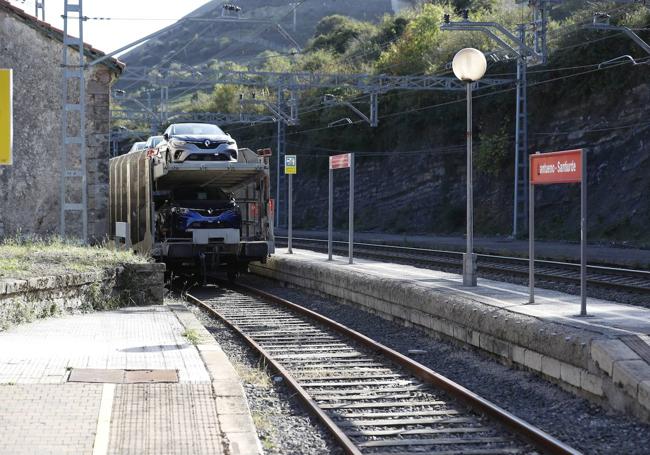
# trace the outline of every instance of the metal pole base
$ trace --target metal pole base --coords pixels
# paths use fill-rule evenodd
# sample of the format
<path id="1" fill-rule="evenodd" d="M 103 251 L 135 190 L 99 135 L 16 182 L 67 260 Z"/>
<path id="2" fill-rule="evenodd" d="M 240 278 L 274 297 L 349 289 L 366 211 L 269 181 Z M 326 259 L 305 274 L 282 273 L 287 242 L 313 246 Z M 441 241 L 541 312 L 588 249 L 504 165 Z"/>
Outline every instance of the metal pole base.
<path id="1" fill-rule="evenodd" d="M 463 286 L 477 286 L 477 267 L 476 263 L 477 259 L 477 255 L 474 253 L 463 253 Z"/>

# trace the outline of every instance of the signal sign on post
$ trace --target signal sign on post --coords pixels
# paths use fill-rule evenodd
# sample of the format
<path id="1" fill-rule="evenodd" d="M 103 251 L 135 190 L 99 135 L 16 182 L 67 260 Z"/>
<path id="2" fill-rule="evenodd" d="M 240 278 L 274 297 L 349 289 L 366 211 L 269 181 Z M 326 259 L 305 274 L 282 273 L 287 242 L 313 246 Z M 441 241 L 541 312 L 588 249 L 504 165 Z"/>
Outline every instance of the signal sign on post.
<path id="1" fill-rule="evenodd" d="M 0 69 L 0 165 L 12 165 L 13 134 L 13 88 L 12 69 Z"/>
<path id="2" fill-rule="evenodd" d="M 587 211 L 587 188 L 586 155 L 582 149 L 572 150 L 530 155 L 529 222 L 529 303 L 534 303 L 534 258 L 535 254 L 534 247 L 534 187 L 537 185 L 581 183 L 581 262 L 580 266 L 581 272 L 581 316 L 586 316 L 586 240 L 587 226 L 586 221 Z"/>
<path id="3" fill-rule="evenodd" d="M 297 172 L 297 157 L 294 155 L 285 155 L 285 174 L 291 175 L 295 175 Z"/>
<path id="4" fill-rule="evenodd" d="M 349 168 L 351 161 L 351 154 L 343 154 L 331 156 L 329 158 L 329 169 L 331 170 Z"/>
<path id="5" fill-rule="evenodd" d="M 335 155 L 329 157 L 329 196 L 328 219 L 328 260 L 332 261 L 333 241 L 333 170 L 349 168 L 350 172 L 349 207 L 349 218 L 348 225 L 349 229 L 348 242 L 348 253 L 349 263 L 353 264 L 353 248 L 354 226 L 354 153 Z"/>
<path id="6" fill-rule="evenodd" d="M 284 170 L 288 177 L 288 253 L 292 255 L 292 224 L 293 212 L 292 208 L 293 204 L 293 185 L 292 178 L 297 172 L 297 157 L 294 155 L 285 155 L 285 163 Z"/>

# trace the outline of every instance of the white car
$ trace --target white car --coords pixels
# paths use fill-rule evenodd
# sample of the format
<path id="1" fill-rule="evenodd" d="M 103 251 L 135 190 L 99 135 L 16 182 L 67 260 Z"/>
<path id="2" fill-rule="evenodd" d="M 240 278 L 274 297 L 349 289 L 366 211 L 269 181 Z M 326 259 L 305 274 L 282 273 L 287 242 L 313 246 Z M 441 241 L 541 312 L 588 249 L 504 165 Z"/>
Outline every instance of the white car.
<path id="1" fill-rule="evenodd" d="M 132 146 L 128 153 L 132 153 L 141 151 L 145 149 L 146 147 L 146 142 L 135 142 Z"/>
<path id="2" fill-rule="evenodd" d="M 212 124 L 190 123 L 171 124 L 164 133 L 163 140 L 158 146 L 158 150 L 161 156 L 169 162 L 202 161 L 229 161 L 236 162 L 238 158 L 238 148 L 235 140 L 225 133 L 217 126 Z"/>

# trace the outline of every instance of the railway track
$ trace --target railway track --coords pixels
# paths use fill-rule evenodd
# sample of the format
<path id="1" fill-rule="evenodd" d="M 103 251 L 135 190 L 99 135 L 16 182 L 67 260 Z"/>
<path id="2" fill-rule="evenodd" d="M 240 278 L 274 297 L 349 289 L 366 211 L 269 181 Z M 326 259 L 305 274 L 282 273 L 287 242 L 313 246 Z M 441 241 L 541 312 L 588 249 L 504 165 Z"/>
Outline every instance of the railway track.
<path id="1" fill-rule="evenodd" d="M 277 372 L 327 428 L 348 454 L 394 455 L 399 454 L 474 455 L 550 453 L 559 454 L 578 454 L 575 450 L 459 385 L 406 357 L 330 319 L 280 298 L 249 287 L 237 286 L 231 289 L 200 289 L 187 295 L 187 299 L 232 328 Z"/>
<path id="2" fill-rule="evenodd" d="M 462 252 L 355 242 L 354 247 L 355 256 L 441 269 L 445 270 L 462 272 Z M 595 265 L 587 265 L 587 280 L 590 284 L 640 293 L 650 293 L 650 271 Z M 478 273 L 489 274 L 506 274 L 528 278 L 529 259 L 485 254 L 477 254 Z M 579 264 L 546 260 L 535 260 L 535 276 L 539 278 L 565 282 L 580 285 L 580 271 Z M 327 252 L 327 239 L 294 238 L 292 242 L 294 247 L 322 252 Z M 336 254 L 347 255 L 348 242 L 334 240 L 333 249 Z M 287 238 L 277 236 L 276 240 L 280 244 L 286 245 Z"/>

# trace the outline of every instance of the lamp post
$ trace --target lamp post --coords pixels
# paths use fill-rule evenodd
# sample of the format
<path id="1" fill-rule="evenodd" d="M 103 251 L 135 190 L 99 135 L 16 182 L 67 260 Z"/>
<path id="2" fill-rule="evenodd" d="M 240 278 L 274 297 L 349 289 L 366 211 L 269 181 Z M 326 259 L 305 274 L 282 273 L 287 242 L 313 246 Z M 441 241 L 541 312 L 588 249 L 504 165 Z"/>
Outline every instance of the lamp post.
<path id="1" fill-rule="evenodd" d="M 481 51 L 473 48 L 465 48 L 456 53 L 453 59 L 452 64 L 453 71 L 456 77 L 466 83 L 467 103 L 467 213 L 466 217 L 467 227 L 466 242 L 467 240 L 466 252 L 463 258 L 463 285 L 468 286 L 477 286 L 476 265 L 476 256 L 473 251 L 473 179 L 472 156 L 472 83 L 482 78 L 485 73 L 487 67 L 487 63 L 485 57 Z"/>

